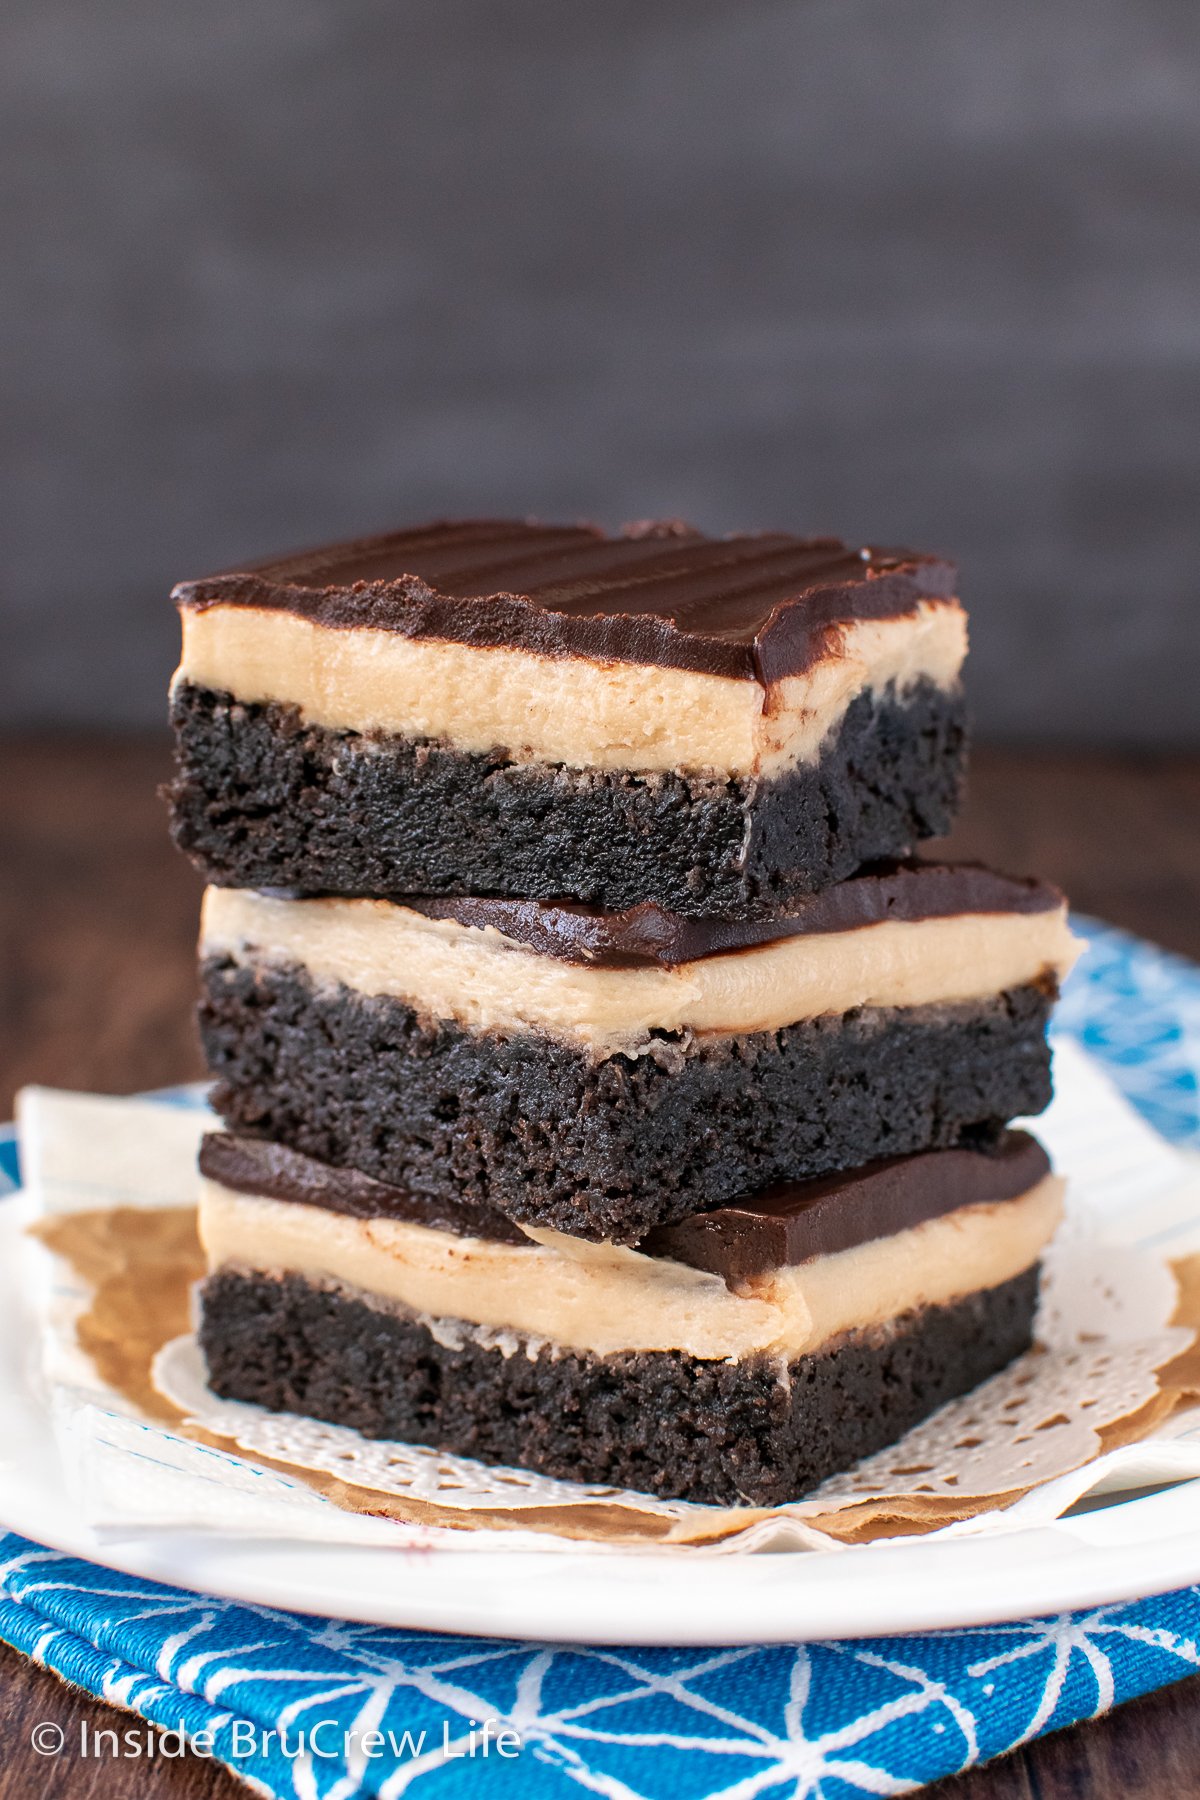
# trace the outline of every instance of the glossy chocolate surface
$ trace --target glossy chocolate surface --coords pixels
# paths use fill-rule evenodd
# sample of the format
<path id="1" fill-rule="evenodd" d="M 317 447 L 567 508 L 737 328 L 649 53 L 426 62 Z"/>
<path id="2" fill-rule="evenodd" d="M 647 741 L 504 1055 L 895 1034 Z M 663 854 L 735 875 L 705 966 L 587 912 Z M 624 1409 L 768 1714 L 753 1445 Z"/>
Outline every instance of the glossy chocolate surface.
<path id="1" fill-rule="evenodd" d="M 768 683 L 804 669 L 823 654 L 831 627 L 854 619 L 903 616 L 922 599 L 946 600 L 954 594 L 955 568 L 944 559 L 902 549 L 860 548 L 832 538 L 805 539 L 777 533 L 712 538 L 676 522 L 645 523 L 609 535 L 589 525 L 557 527 L 526 521 L 443 522 L 249 566 L 177 585 L 174 597 L 182 607 L 241 605 L 290 611 L 327 626 L 372 628 L 480 647 L 511 647 L 542 654 L 660 665 Z"/>
<path id="2" fill-rule="evenodd" d="M 876 1161 L 857 1170 L 804 1182 L 779 1184 L 743 1200 L 652 1231 L 638 1247 L 645 1252 L 716 1273 L 733 1283 L 896 1234 L 965 1206 L 1011 1201 L 1032 1190 L 1050 1171 L 1049 1160 L 1041 1146 L 1025 1132 L 1008 1131 L 993 1151 L 943 1150 Z"/>

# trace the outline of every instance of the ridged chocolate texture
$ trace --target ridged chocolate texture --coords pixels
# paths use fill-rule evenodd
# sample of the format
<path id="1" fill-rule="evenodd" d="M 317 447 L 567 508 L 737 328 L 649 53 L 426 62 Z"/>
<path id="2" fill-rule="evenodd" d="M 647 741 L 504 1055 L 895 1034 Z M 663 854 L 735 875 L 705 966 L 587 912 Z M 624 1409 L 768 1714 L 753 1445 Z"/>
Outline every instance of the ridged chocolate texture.
<path id="1" fill-rule="evenodd" d="M 1010 1130 L 991 1151 L 954 1149 L 880 1160 L 851 1172 L 800 1182 L 782 1183 L 725 1206 L 652 1231 L 637 1247 L 645 1253 L 715 1273 L 732 1282 L 887 1237 L 964 1206 L 1009 1201 L 1031 1190 L 1051 1169 L 1046 1153 L 1029 1134 Z M 335 1168 L 267 1141 L 213 1133 L 201 1140 L 200 1169 L 208 1178 L 239 1193 L 320 1207 L 357 1218 L 394 1218 L 454 1233 L 513 1244 L 532 1242 L 511 1221 L 492 1209 L 453 1204 L 382 1183 L 355 1171 Z"/>
<path id="2" fill-rule="evenodd" d="M 173 596 L 182 607 L 241 605 L 290 611 L 327 626 L 391 630 L 409 637 L 449 640 L 480 648 L 509 646 L 541 654 L 660 665 L 767 683 L 801 671 L 821 655 L 830 626 L 855 619 L 904 616 L 921 600 L 952 597 L 956 570 L 946 560 L 906 550 L 850 546 L 837 539 L 768 534 L 713 538 L 675 522 L 636 525 L 612 536 L 587 525 L 556 527 L 525 521 L 442 522 L 262 563 L 177 585 Z"/>
<path id="3" fill-rule="evenodd" d="M 795 936 L 842 932 L 888 921 L 908 922 L 980 913 L 1035 913 L 1052 910 L 1063 903 L 1063 895 L 1050 884 L 1034 879 L 1008 877 L 977 864 L 941 865 L 914 860 L 874 864 L 855 876 L 777 910 L 750 919 L 690 918 L 648 903 L 615 914 L 576 903 L 479 897 L 406 897 L 399 903 L 435 919 L 451 919 L 471 927 L 490 927 L 539 954 L 566 961 L 605 967 L 670 966 Z"/>
<path id="4" fill-rule="evenodd" d="M 1030 1191 L 1050 1173 L 1050 1161 L 1041 1146 L 1025 1132 L 1008 1131 L 993 1151 L 951 1149 L 880 1160 L 851 1173 L 774 1186 L 739 1202 L 653 1230 L 638 1247 L 645 1252 L 713 1272 L 732 1282 L 885 1238 L 968 1205 L 1009 1202 Z"/>
<path id="5" fill-rule="evenodd" d="M 443 1197 L 422 1196 L 379 1181 L 358 1171 L 334 1168 L 268 1140 L 208 1132 L 201 1140 L 198 1168 L 205 1177 L 231 1190 L 249 1195 L 315 1206 L 356 1218 L 391 1218 L 417 1223 L 452 1233 L 519 1245 L 532 1242 L 513 1222 L 494 1209 L 453 1202 Z"/>

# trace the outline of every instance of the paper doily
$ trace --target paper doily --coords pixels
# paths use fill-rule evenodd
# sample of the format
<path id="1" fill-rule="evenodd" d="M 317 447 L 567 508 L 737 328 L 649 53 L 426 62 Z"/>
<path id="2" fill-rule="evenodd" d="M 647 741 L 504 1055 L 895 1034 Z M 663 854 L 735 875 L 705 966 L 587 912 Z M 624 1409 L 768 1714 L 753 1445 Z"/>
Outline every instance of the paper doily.
<path id="1" fill-rule="evenodd" d="M 606 1487 L 557 1480 L 518 1468 L 501 1468 L 419 1446 L 364 1438 L 351 1429 L 215 1397 L 206 1386 L 203 1361 L 194 1336 L 179 1337 L 159 1351 L 152 1368 L 155 1387 L 193 1424 L 258 1458 L 333 1477 L 392 1500 L 413 1501 L 469 1515 L 602 1507 L 675 1522 L 683 1535 L 728 1535 L 766 1518 L 826 1521 L 846 1508 L 886 1510 L 889 1501 L 928 1502 L 939 1518 L 945 1505 L 971 1511 L 971 1501 L 992 1501 L 1063 1476 L 1098 1456 L 1105 1431 L 1140 1412 L 1159 1396 L 1158 1371 L 1193 1344 L 1194 1332 L 1169 1325 L 1176 1287 L 1165 1265 L 1148 1254 L 1103 1246 L 1072 1234 L 1049 1255 L 1038 1347 L 970 1394 L 950 1403 L 896 1444 L 827 1482 L 807 1499 L 775 1508 L 713 1507 Z"/>

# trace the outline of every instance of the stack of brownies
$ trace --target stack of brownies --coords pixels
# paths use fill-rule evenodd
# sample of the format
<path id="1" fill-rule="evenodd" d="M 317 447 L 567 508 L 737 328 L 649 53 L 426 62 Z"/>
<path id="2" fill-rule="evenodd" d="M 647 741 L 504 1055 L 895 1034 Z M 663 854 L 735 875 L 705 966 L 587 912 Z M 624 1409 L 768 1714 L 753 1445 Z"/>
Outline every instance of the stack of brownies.
<path id="1" fill-rule="evenodd" d="M 204 1140 L 200 1221 L 210 1271 L 201 1293 L 201 1342 L 216 1393 L 502 1464 L 694 1501 L 773 1503 L 800 1496 L 1001 1368 L 1030 1344 L 1040 1256 L 1060 1217 L 1060 1192 L 1041 1147 L 1006 1123 L 1048 1103 L 1047 1014 L 1074 951 L 1059 893 L 978 867 L 911 860 L 914 845 L 950 826 L 963 782 L 965 617 L 944 560 L 777 534 L 713 539 L 673 523 L 621 532 L 482 522 L 435 525 L 193 581 L 178 588 L 185 642 L 171 697 L 180 763 L 172 795 L 175 839 L 205 870 L 201 1024 L 225 1132 Z"/>

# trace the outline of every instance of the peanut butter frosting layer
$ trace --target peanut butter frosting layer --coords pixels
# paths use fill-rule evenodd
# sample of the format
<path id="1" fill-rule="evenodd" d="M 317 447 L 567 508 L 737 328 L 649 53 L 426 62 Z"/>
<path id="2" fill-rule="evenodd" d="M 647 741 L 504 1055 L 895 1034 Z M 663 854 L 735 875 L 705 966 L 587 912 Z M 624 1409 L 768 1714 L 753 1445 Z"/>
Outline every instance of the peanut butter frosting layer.
<path id="1" fill-rule="evenodd" d="M 1031 912 L 982 912 L 906 920 L 892 917 L 850 930 L 803 933 L 679 963 L 624 967 L 591 966 L 541 954 L 495 929 L 429 915 L 398 903 L 357 899 L 285 899 L 237 889 L 208 888 L 203 902 L 201 955 L 299 967 L 315 985 L 338 984 L 367 995 L 395 997 L 429 1020 L 452 1021 L 476 1031 L 537 1032 L 582 1045 L 597 1057 L 641 1051 L 655 1034 L 753 1033 L 862 1007 L 904 1007 L 963 1001 L 1063 978 L 1079 953 L 1062 905 Z"/>
<path id="2" fill-rule="evenodd" d="M 529 651 L 536 655 L 649 664 L 765 683 L 796 673 L 824 653 L 824 631 L 849 621 L 898 617 L 922 600 L 952 597 L 955 569 L 944 559 L 907 550 L 852 546 L 833 538 L 804 539 L 779 532 L 714 538 L 677 521 L 642 523 L 612 535 L 587 525 L 556 526 L 527 521 L 481 520 L 437 523 L 267 561 L 178 585 L 174 596 L 185 613 L 221 606 L 283 611 L 335 629 L 373 629 L 406 637 Z"/>
<path id="3" fill-rule="evenodd" d="M 956 689 L 967 648 L 965 613 L 953 601 L 917 599 L 900 615 L 826 622 L 808 646 L 800 669 L 767 679 L 650 659 L 554 654 L 519 636 L 512 643 L 408 633 L 376 622 L 377 610 L 363 603 L 361 620 L 332 622 L 324 613 L 213 600 L 183 606 L 183 649 L 175 683 L 231 694 L 239 702 L 295 705 L 306 724 L 369 737 L 432 741 L 471 753 L 503 752 L 509 761 L 608 770 L 717 772 L 728 778 L 773 776 L 819 759 L 821 748 L 862 692 L 907 694 L 919 681 Z"/>
<path id="4" fill-rule="evenodd" d="M 209 1180 L 202 1182 L 198 1224 L 210 1271 L 238 1270 L 331 1283 L 434 1320 L 453 1320 L 600 1355 L 626 1350 L 674 1350 L 712 1361 L 768 1354 L 792 1360 L 854 1329 L 882 1325 L 920 1306 L 940 1304 L 1007 1281 L 1036 1263 L 1061 1219 L 1061 1182 L 1046 1175 L 1030 1191 L 1012 1199 L 963 1207 L 890 1236 L 729 1283 L 718 1274 L 630 1249 L 528 1228 L 528 1246 L 467 1237 L 396 1218 L 355 1218 L 318 1206 L 246 1195 Z"/>

